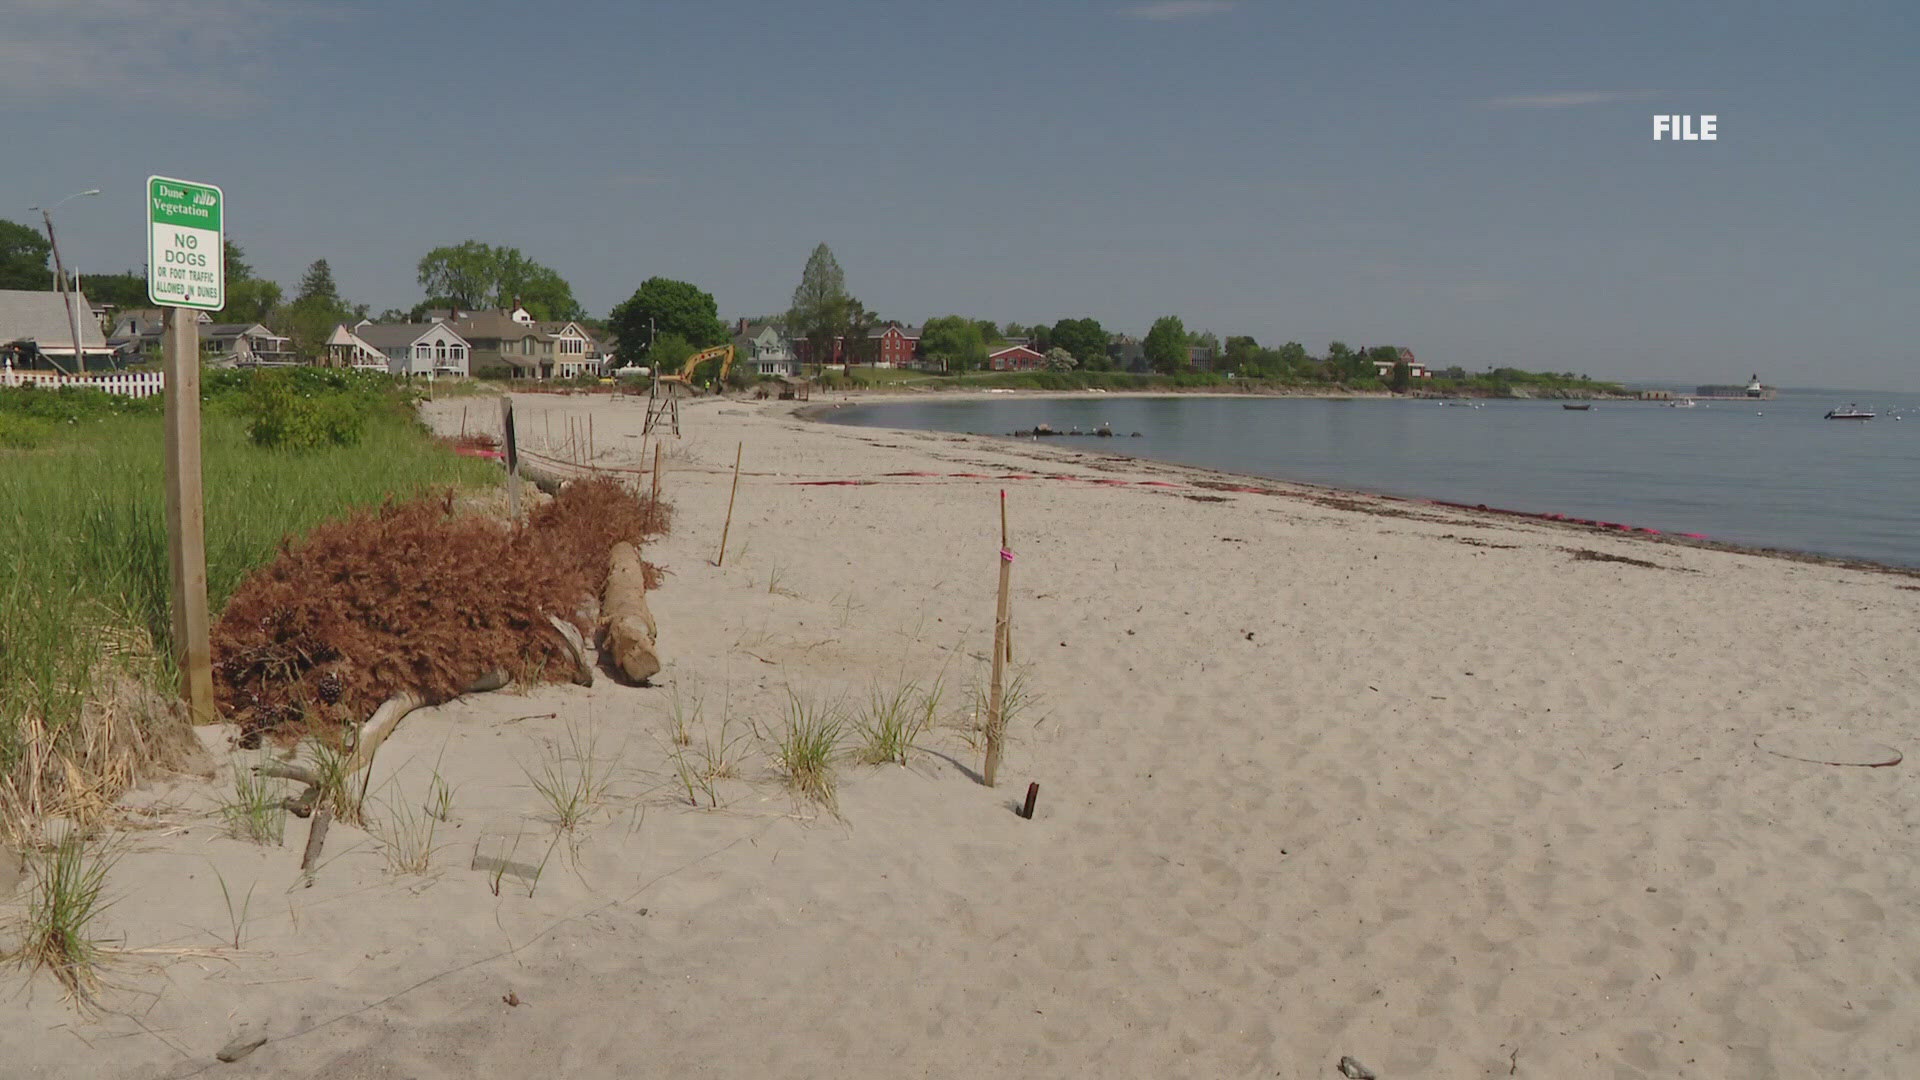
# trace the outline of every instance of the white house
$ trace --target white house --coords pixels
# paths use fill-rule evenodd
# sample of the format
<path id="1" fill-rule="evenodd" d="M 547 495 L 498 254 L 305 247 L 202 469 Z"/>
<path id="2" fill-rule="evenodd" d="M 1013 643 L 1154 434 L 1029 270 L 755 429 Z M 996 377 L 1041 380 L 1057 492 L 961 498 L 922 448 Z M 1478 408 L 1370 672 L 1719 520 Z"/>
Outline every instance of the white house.
<path id="1" fill-rule="evenodd" d="M 470 346 L 466 339 L 445 322 L 381 324 L 364 322 L 351 328 L 351 337 L 385 357 L 389 371 L 394 375 L 437 374 L 466 376 L 469 372 Z"/>
<path id="2" fill-rule="evenodd" d="M 762 376 L 782 376 L 798 374 L 798 357 L 789 341 L 773 323 L 751 324 L 742 319 L 737 325 L 733 341 L 736 352 L 736 360 L 754 374 Z"/>
<path id="3" fill-rule="evenodd" d="M 1422 362 L 1418 361 L 1410 348 L 1401 347 L 1399 351 L 1398 362 L 1405 362 L 1408 366 L 1410 378 L 1417 379 L 1431 378 L 1432 374 Z M 1373 365 L 1379 378 L 1384 379 L 1391 378 L 1396 361 L 1374 360 Z"/>

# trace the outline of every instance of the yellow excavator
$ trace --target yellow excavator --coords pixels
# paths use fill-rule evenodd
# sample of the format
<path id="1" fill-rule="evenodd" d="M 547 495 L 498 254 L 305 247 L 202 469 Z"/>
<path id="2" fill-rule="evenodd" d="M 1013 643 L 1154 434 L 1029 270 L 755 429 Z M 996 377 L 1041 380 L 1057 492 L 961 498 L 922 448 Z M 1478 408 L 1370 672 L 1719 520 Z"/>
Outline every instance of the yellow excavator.
<path id="1" fill-rule="evenodd" d="M 701 364 L 716 358 L 722 359 L 716 387 L 723 386 L 735 355 L 734 345 L 727 344 L 698 351 L 687 358 L 678 374 L 657 374 L 651 386 L 648 412 L 643 427 L 643 433 L 650 433 L 658 422 L 664 419 L 669 420 L 674 434 L 679 435 L 677 399 L 677 387 L 685 387 L 689 394 L 694 393 L 693 375 Z"/>

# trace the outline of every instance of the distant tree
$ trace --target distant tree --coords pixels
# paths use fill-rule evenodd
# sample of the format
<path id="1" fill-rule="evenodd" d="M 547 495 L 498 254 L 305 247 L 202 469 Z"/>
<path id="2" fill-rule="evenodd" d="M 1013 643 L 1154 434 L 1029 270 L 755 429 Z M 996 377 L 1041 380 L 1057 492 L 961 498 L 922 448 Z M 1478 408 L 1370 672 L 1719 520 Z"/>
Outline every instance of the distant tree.
<path id="1" fill-rule="evenodd" d="M 450 306 L 473 309 L 491 305 L 495 292 L 496 274 L 493 248 L 474 239 L 460 244 L 433 249 L 418 262 L 416 279 L 428 296 L 446 300 Z"/>
<path id="2" fill-rule="evenodd" d="M 817 371 L 832 358 L 833 343 L 845 322 L 848 300 L 844 272 L 827 244 L 819 243 L 810 255 L 804 268 L 801 281 L 794 291 L 786 318 L 787 333 L 806 342 Z"/>
<path id="3" fill-rule="evenodd" d="M 1046 325 L 1037 323 L 1027 329 L 1030 340 L 1030 347 L 1044 354 L 1053 347 L 1051 328 Z"/>
<path id="4" fill-rule="evenodd" d="M 923 327 L 920 348 L 922 355 L 931 360 L 940 362 L 948 371 L 961 371 L 976 369 L 983 363 L 987 353 L 985 340 L 976 322 L 957 315 L 946 315 L 927 319 Z"/>
<path id="5" fill-rule="evenodd" d="M 327 340 L 339 324 L 345 322 L 353 309 L 340 298 L 329 264 L 323 257 L 311 264 L 302 278 L 299 292 L 279 318 L 297 354 L 310 358 L 322 355 Z"/>
<path id="6" fill-rule="evenodd" d="M 149 307 L 150 302 L 147 292 L 147 281 L 145 273 L 130 270 L 119 274 L 81 274 L 81 290 L 91 304 L 111 305 L 117 308 Z M 228 292 L 231 297 L 235 283 L 229 280 Z M 215 315 L 218 321 L 230 321 L 219 315 Z"/>
<path id="7" fill-rule="evenodd" d="M 53 273 L 49 265 L 51 247 L 39 230 L 0 218 L 0 289 L 46 291 L 54 289 Z"/>
<path id="8" fill-rule="evenodd" d="M 664 331 L 653 341 L 651 349 L 646 357 L 647 363 L 658 373 L 676 374 L 690 356 L 700 348 L 678 333 Z"/>
<path id="9" fill-rule="evenodd" d="M 868 337 L 871 331 L 882 324 L 878 314 L 868 309 L 856 298 L 849 296 L 840 307 L 841 318 L 838 334 L 844 341 L 844 361 L 851 364 L 871 364 L 877 359 L 879 340 Z"/>
<path id="10" fill-rule="evenodd" d="M 1220 339 L 1211 331 L 1202 331 L 1198 332 L 1190 332 L 1188 343 L 1193 346 L 1201 347 L 1213 350 L 1217 354 L 1220 349 Z"/>
<path id="11" fill-rule="evenodd" d="M 1188 337 L 1182 321 L 1176 316 L 1170 315 L 1157 319 L 1150 329 L 1143 343 L 1145 357 L 1154 370 L 1163 374 L 1172 374 L 1185 371 L 1189 366 Z"/>
<path id="12" fill-rule="evenodd" d="M 1051 346 L 1064 349 L 1079 361 L 1082 367 L 1105 366 L 1109 336 L 1097 320 L 1091 318 L 1069 319 L 1058 320 L 1050 330 Z"/>
<path id="13" fill-rule="evenodd" d="M 225 306 L 213 316 L 216 322 L 233 323 L 267 323 L 281 304 L 283 295 L 281 287 L 275 282 L 256 278 L 252 266 L 246 261 L 244 251 L 233 239 L 225 239 L 223 253 L 225 269 Z"/>
<path id="14" fill-rule="evenodd" d="M 1298 342 L 1289 341 L 1276 350 L 1276 357 L 1282 372 L 1295 376 L 1305 375 L 1311 362 L 1304 345 Z"/>
<path id="15" fill-rule="evenodd" d="M 728 337 L 725 326 L 718 319 L 716 302 L 713 296 L 690 283 L 656 276 L 645 281 L 630 298 L 613 308 L 608 320 L 609 327 L 619 338 L 627 355 L 650 357 L 648 344 L 671 334 L 697 349 L 724 343 Z"/>
<path id="16" fill-rule="evenodd" d="M 400 323 L 410 321 L 411 317 L 411 312 L 395 308 L 389 308 L 383 310 L 373 321 L 377 323 Z"/>
<path id="17" fill-rule="evenodd" d="M 1048 370 L 1063 372 L 1073 370 L 1077 363 L 1076 358 L 1069 352 L 1063 348 L 1055 347 L 1048 350 L 1045 355 L 1045 362 Z"/>
<path id="18" fill-rule="evenodd" d="M 1028 332 L 1027 328 L 1016 322 L 1009 321 L 1003 327 L 1002 336 L 1007 339 L 1013 339 L 1027 336 Z"/>
<path id="19" fill-rule="evenodd" d="M 473 239 L 460 244 L 434 248 L 417 265 L 417 281 L 428 296 L 442 302 L 431 306 L 471 309 L 508 307 L 517 299 L 538 321 L 574 320 L 585 314 L 565 280 L 558 273 L 509 246 L 496 247 Z"/>
<path id="20" fill-rule="evenodd" d="M 1231 336 L 1226 339 L 1221 355 L 1221 365 L 1226 371 L 1249 373 L 1260 371 L 1263 352 L 1255 338 L 1248 336 Z"/>
<path id="21" fill-rule="evenodd" d="M 982 342 L 992 351 L 996 344 L 1004 338 L 996 324 L 989 320 L 977 320 L 975 324 L 981 335 Z"/>
<path id="22" fill-rule="evenodd" d="M 1392 369 L 1390 388 L 1396 393 L 1406 393 L 1411 387 L 1411 366 L 1403 360 L 1396 360 Z"/>

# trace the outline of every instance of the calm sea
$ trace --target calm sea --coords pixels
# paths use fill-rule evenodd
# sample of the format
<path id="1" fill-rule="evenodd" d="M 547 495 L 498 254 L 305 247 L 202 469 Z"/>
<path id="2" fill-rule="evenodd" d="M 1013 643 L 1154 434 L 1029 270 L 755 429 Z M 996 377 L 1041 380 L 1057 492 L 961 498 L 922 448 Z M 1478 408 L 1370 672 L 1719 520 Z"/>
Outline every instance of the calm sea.
<path id="1" fill-rule="evenodd" d="M 1355 400 L 1193 397 L 1137 398 L 1090 394 L 1070 398 L 916 402 L 848 406 L 831 412 L 830 420 L 857 425 L 1003 435 L 1044 422 L 1059 431 L 1110 424 L 1118 439 L 1061 438 L 1054 445 L 1360 490 L 1603 520 L 1736 542 L 1920 567 L 1920 395 L 1853 391 L 1784 390 L 1771 402 L 1704 401 L 1691 410 L 1646 403 L 1596 402 L 1590 412 L 1569 411 L 1552 401 L 1487 401 L 1476 407 L 1441 405 L 1432 400 Z M 1865 422 L 1824 420 L 1827 409 L 1856 402 L 1880 414 Z"/>

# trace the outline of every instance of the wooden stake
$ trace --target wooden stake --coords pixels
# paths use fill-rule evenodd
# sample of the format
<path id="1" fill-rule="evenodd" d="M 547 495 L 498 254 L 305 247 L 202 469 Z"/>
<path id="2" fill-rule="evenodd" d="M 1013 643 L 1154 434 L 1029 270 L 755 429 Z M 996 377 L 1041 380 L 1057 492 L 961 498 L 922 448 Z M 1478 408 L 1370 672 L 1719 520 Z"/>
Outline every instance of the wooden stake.
<path id="1" fill-rule="evenodd" d="M 728 509 L 718 556 L 716 560 L 716 567 L 723 566 L 727 540 L 735 500 L 737 493 L 742 452 L 744 443 L 742 442 L 737 445 L 735 465 Z"/>
<path id="2" fill-rule="evenodd" d="M 657 504 L 660 497 L 662 482 L 662 443 L 656 442 L 654 446 L 653 475 L 652 479 L 651 496 L 652 501 Z"/>
<path id="3" fill-rule="evenodd" d="M 1000 571 L 989 707 L 987 722 L 985 758 L 982 774 L 984 785 L 994 787 L 1001 755 L 1005 724 L 1003 689 L 1004 665 L 1010 653 L 1007 641 L 1008 628 L 1010 579 L 1013 556 L 1006 543 L 1005 520 L 1005 489 L 1001 493 L 1003 541 L 1000 551 Z"/>
<path id="4" fill-rule="evenodd" d="M 468 406 L 463 405 L 462 412 L 462 420 L 460 433 L 462 438 L 466 435 Z"/>
<path id="5" fill-rule="evenodd" d="M 1039 786 L 1037 782 L 1030 782 L 1020 816 L 1028 820 L 1032 819 L 1036 805 Z"/>
<path id="6" fill-rule="evenodd" d="M 207 594 L 200 405 L 200 366 L 197 317 L 194 311 L 171 307 L 165 309 L 164 321 L 167 344 L 165 398 L 166 460 L 165 479 L 173 645 L 182 680 L 180 691 L 192 723 L 212 723 L 215 719 L 209 645 L 210 621 Z"/>
<path id="7" fill-rule="evenodd" d="M 596 456 L 593 415 L 589 414 L 587 418 L 587 441 L 588 461 L 590 468 Z"/>
<path id="8" fill-rule="evenodd" d="M 1011 629 L 1010 597 L 1008 605 L 1003 614 L 1002 619 L 1006 626 L 1005 639 L 1005 658 L 1008 665 L 1013 663 L 1013 653 Z M 1001 503 L 1001 547 L 1003 551 L 1009 550 L 1007 509 L 1003 491 Z"/>
<path id="9" fill-rule="evenodd" d="M 503 451 L 505 458 L 510 519 L 518 523 L 520 506 L 520 489 L 519 462 L 512 401 L 510 395 L 503 395 L 501 399 Z"/>

